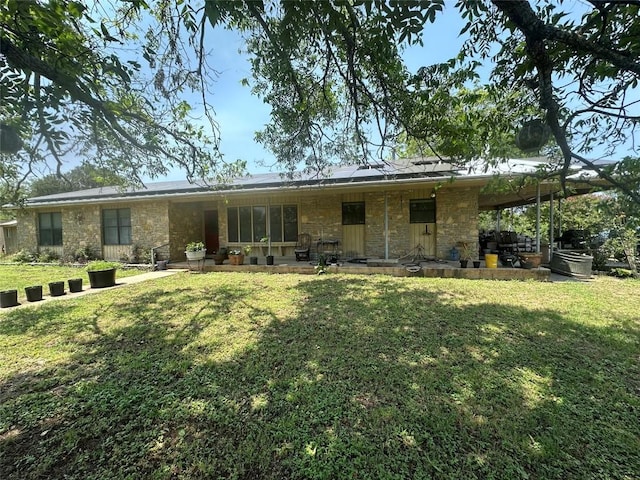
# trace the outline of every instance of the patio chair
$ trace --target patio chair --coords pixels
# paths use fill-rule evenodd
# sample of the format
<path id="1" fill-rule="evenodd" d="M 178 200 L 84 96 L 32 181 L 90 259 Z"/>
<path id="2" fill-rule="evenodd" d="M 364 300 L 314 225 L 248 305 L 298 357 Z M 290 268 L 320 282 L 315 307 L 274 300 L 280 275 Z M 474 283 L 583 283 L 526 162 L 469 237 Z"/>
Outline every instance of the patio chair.
<path id="1" fill-rule="evenodd" d="M 516 232 L 510 231 L 500 231 L 500 240 L 498 246 L 499 251 L 503 251 L 513 253 L 519 251 L 518 238 Z"/>
<path id="2" fill-rule="evenodd" d="M 310 260 L 310 254 L 311 238 L 310 234 L 306 233 L 302 233 L 298 235 L 297 243 L 294 252 L 296 257 L 296 261 L 306 260 Z"/>

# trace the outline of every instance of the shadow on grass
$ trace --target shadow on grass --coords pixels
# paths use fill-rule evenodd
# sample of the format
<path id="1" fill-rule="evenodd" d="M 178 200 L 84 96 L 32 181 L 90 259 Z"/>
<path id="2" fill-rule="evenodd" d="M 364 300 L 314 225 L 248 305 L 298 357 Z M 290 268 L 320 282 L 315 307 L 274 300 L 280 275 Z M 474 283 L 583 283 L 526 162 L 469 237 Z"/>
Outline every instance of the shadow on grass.
<path id="1" fill-rule="evenodd" d="M 587 327 L 548 308 L 534 311 L 490 303 L 455 306 L 461 291 L 444 294 L 401 279 L 363 279 L 355 277 L 320 277 L 263 291 L 260 276 L 245 276 L 252 284 L 203 284 L 200 288 L 151 289 L 113 304 L 98 304 L 90 315 L 73 315 L 74 307 L 53 305 L 40 320 L 29 311 L 15 311 L 0 323 L 0 335 L 39 334 L 60 325 L 59 335 L 77 349 L 68 363 L 16 375 L 0 385 L 2 396 L 0 439 L 0 469 L 6 478 L 447 478 L 631 478 L 640 470 L 639 410 L 640 372 L 638 364 L 640 337 L 636 324 L 605 328 Z M 114 318 L 114 325 L 105 325 L 105 318 Z"/>

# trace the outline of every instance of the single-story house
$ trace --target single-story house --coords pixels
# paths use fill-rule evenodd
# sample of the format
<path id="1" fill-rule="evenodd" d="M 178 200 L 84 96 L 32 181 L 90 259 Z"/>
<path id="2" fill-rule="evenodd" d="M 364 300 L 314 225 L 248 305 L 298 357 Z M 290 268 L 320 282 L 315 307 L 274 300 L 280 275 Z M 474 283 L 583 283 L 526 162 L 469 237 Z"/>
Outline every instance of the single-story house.
<path id="1" fill-rule="evenodd" d="M 17 220 L 12 220 L 0 221 L 0 255 L 7 254 L 11 254 L 16 252 L 17 246 Z"/>
<path id="2" fill-rule="evenodd" d="M 451 163 L 435 158 L 419 158 L 363 167 L 355 166 L 336 167 L 326 176 L 298 175 L 291 179 L 276 173 L 258 174 L 236 179 L 229 184 L 219 185 L 181 181 L 150 183 L 143 189 L 128 190 L 106 187 L 31 198 L 17 211 L 18 241 L 21 248 L 37 251 L 48 249 L 64 258 L 83 248 L 89 248 L 106 259 L 118 260 L 131 254 L 134 249 L 165 248 L 170 261 L 184 261 L 185 244 L 194 241 L 204 241 L 209 255 L 223 246 L 231 249 L 252 245 L 265 254 L 262 238 L 270 236 L 273 255 L 293 256 L 299 233 L 310 233 L 313 246 L 326 242 L 336 245 L 342 258 L 401 258 L 420 248 L 425 257 L 446 258 L 453 246 L 460 242 L 478 246 L 478 212 L 548 198 L 560 189 L 557 181 L 550 180 L 492 192 L 488 187 L 496 172 L 460 170 Z M 507 167 L 511 178 L 520 179 L 543 159 L 511 160 Z M 575 184 L 586 192 L 592 187 Z"/>

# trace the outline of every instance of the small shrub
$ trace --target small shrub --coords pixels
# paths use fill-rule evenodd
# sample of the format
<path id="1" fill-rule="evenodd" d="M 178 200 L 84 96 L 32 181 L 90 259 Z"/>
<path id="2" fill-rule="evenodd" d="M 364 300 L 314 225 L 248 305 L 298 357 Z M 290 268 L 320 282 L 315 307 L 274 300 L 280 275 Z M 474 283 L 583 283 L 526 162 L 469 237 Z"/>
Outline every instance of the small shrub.
<path id="1" fill-rule="evenodd" d="M 95 254 L 90 246 L 84 246 L 86 247 L 81 247 L 76 250 L 73 255 L 73 261 L 80 263 L 86 263 L 90 261 L 95 260 L 98 258 Z"/>
<path id="2" fill-rule="evenodd" d="M 592 270 L 597 271 L 605 271 L 608 269 L 606 265 L 608 258 L 605 252 L 600 248 L 593 251 L 592 254 L 593 257 Z"/>
<path id="3" fill-rule="evenodd" d="M 54 263 L 59 261 L 60 257 L 57 253 L 47 249 L 44 249 L 39 255 L 37 261 L 40 263 Z"/>
<path id="4" fill-rule="evenodd" d="M 23 249 L 12 256 L 12 261 L 18 263 L 32 263 L 38 261 L 38 257 L 37 253 L 27 250 Z"/>
<path id="5" fill-rule="evenodd" d="M 610 275 L 620 278 L 631 278 L 636 276 L 636 275 L 632 270 L 623 268 L 614 268 L 612 269 L 611 270 Z"/>
<path id="6" fill-rule="evenodd" d="M 89 263 L 86 267 L 87 271 L 94 271 L 105 270 L 113 268 L 119 268 L 123 265 L 119 262 L 114 262 L 101 260 L 97 260 Z"/>

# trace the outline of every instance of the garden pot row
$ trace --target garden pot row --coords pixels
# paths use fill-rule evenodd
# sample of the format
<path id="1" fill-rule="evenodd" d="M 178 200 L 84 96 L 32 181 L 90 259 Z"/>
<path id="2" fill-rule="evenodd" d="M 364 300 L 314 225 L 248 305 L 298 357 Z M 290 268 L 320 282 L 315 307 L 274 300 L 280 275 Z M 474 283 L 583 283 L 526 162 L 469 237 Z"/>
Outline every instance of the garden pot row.
<path id="1" fill-rule="evenodd" d="M 19 305 L 18 300 L 17 290 L 13 289 L 0 292 L 0 308 L 5 308 Z M 43 296 L 43 289 L 42 285 L 25 287 L 25 293 L 27 301 L 34 302 L 42 300 Z M 65 294 L 65 281 L 57 281 L 48 283 L 50 297 L 61 296 Z M 68 279 L 69 291 L 73 293 L 82 291 L 82 278 Z"/>
<path id="2" fill-rule="evenodd" d="M 88 274 L 91 288 L 102 288 L 115 286 L 116 282 L 116 267 L 92 270 L 88 270 Z M 17 290 L 0 291 L 0 308 L 6 308 L 19 305 L 18 300 Z M 35 302 L 43 299 L 42 285 L 36 286 L 30 286 L 25 288 L 25 294 L 28 302 Z M 54 297 L 65 295 L 65 282 L 61 281 L 57 281 L 48 283 L 50 296 Z M 69 292 L 76 293 L 82 291 L 82 278 L 68 279 Z"/>

